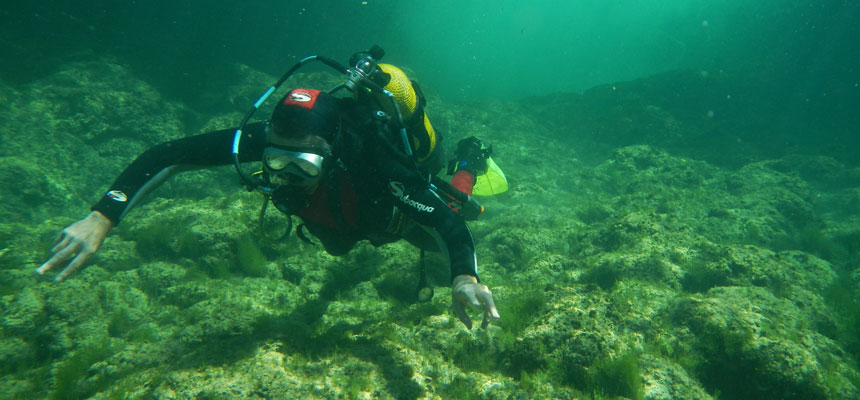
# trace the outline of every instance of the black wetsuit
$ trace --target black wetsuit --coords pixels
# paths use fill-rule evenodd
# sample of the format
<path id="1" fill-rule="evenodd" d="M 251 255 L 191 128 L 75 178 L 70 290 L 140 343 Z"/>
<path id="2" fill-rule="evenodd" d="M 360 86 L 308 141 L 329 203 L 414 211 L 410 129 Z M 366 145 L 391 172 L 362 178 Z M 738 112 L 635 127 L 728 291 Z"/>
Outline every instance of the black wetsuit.
<path id="1" fill-rule="evenodd" d="M 465 222 L 432 190 L 426 179 L 413 168 L 400 161 L 383 145 L 384 135 L 379 133 L 379 122 L 374 120 L 372 111 L 346 99 L 340 105 L 344 127 L 332 144 L 332 154 L 336 161 L 327 163 L 325 176 L 306 207 L 298 212 L 309 232 L 320 240 L 328 252 L 334 255 L 346 254 L 359 240 L 369 240 L 376 246 L 403 238 L 416 246 L 430 250 L 440 250 L 449 256 L 452 278 L 458 275 L 477 276 L 475 248 L 471 233 Z M 175 172 L 188 169 L 231 164 L 234 129 L 226 129 L 159 144 L 146 151 L 121 173 L 105 195 L 91 210 L 101 212 L 116 225 L 125 212 L 145 194 Z M 243 132 L 239 154 L 241 162 L 259 162 L 266 144 L 266 123 L 248 124 Z"/>

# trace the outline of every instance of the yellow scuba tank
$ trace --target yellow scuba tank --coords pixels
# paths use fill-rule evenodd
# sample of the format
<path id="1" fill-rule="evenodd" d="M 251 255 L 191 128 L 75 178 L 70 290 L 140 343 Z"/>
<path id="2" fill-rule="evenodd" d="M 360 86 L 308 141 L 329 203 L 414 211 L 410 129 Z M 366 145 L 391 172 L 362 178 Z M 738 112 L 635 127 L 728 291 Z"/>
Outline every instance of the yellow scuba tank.
<path id="1" fill-rule="evenodd" d="M 403 118 L 411 144 L 412 150 L 422 168 L 428 170 L 433 174 L 443 165 L 442 155 L 440 151 L 435 151 L 441 140 L 441 136 L 436 133 L 424 111 L 425 100 L 416 83 L 410 81 L 404 72 L 397 67 L 389 64 L 378 64 L 379 70 L 388 75 L 389 79 L 383 88 L 394 95 Z M 505 192 L 509 187 L 504 173 L 492 159 L 488 157 L 487 162 L 487 171 L 477 176 L 473 194 L 480 196 L 490 196 Z M 379 104 L 386 113 L 393 114 L 392 102 L 377 93 Z"/>
<path id="2" fill-rule="evenodd" d="M 434 155 L 439 139 L 424 111 L 425 100 L 416 84 L 408 79 L 405 73 L 397 67 L 389 64 L 378 64 L 378 69 L 390 77 L 389 81 L 383 88 L 393 94 L 396 99 L 401 112 L 416 160 L 420 163 L 425 163 Z M 391 101 L 381 98 L 379 103 L 383 110 L 389 113 L 393 113 Z"/>

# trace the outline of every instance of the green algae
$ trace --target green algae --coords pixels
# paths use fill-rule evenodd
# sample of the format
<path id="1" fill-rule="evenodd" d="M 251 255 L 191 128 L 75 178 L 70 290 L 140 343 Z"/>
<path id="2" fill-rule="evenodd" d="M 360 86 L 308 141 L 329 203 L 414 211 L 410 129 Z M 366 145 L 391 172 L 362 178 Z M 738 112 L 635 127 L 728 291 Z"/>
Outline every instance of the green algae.
<path id="1" fill-rule="evenodd" d="M 573 365 L 556 362 L 550 363 L 547 369 L 542 374 L 572 387 L 585 394 L 591 399 L 605 399 L 624 398 L 642 400 L 646 397 L 639 364 L 640 351 L 629 350 L 616 356 L 606 356 L 596 360 L 590 365 Z"/>
<path id="2" fill-rule="evenodd" d="M 237 241 L 237 254 L 239 271 L 245 276 L 258 277 L 266 276 L 266 269 L 265 267 L 267 260 L 263 253 L 250 235 L 244 235 Z"/>
<path id="3" fill-rule="evenodd" d="M 685 267 L 685 274 L 681 281 L 681 285 L 687 292 L 702 293 L 714 287 L 723 286 L 728 285 L 731 271 L 708 261 L 700 259 L 696 259 L 689 262 Z"/>
<path id="4" fill-rule="evenodd" d="M 123 308 L 114 312 L 110 317 L 107 328 L 108 335 L 111 337 L 123 337 L 135 327 L 137 321 L 133 318 L 128 310 Z"/>
<path id="5" fill-rule="evenodd" d="M 596 285 L 604 290 L 612 291 L 623 276 L 623 272 L 617 265 L 610 263 L 606 263 L 604 264 L 596 265 L 589 268 L 581 275 L 580 280 L 583 283 Z"/>
<path id="6" fill-rule="evenodd" d="M 855 291 L 855 283 L 852 278 L 852 271 L 845 270 L 840 273 L 837 279 L 833 280 L 832 284 L 826 288 L 823 294 L 823 298 L 833 312 L 835 326 L 831 334 L 832 338 L 842 343 L 844 347 L 852 356 L 855 362 L 860 361 L 860 337 L 858 333 L 860 329 L 860 302 Z"/>
<path id="7" fill-rule="evenodd" d="M 497 321 L 497 325 L 501 327 L 506 333 L 514 337 L 519 336 L 545 309 L 548 305 L 548 299 L 544 288 L 535 286 L 531 287 L 525 286 L 505 297 L 504 301 L 499 303 L 498 307 L 500 314 L 504 314 L 505 318 Z"/>
<path id="8" fill-rule="evenodd" d="M 119 350 L 106 339 L 102 339 L 83 346 L 75 350 L 69 358 L 62 362 L 54 369 L 53 376 L 54 382 L 52 392 L 50 396 L 53 399 L 77 399 L 87 397 L 108 387 L 112 383 L 110 378 L 95 371 L 91 370 L 93 364 L 106 359 Z"/>
<path id="9" fill-rule="evenodd" d="M 616 357 L 603 360 L 597 363 L 590 374 L 586 390 L 591 393 L 593 398 L 603 396 L 607 398 L 615 398 L 620 396 L 634 400 L 644 400 L 644 389 L 640 375 L 639 363 L 639 354 L 634 351 L 628 351 Z"/>
<path id="10" fill-rule="evenodd" d="M 476 390 L 473 382 L 469 378 L 462 376 L 457 376 L 449 383 L 441 387 L 441 391 L 445 396 L 447 398 L 469 400 L 476 400 L 481 398 L 481 397 Z"/>
<path id="11" fill-rule="evenodd" d="M 187 230 L 192 218 L 190 215 L 183 217 L 177 217 L 164 221 L 160 221 L 148 224 L 134 232 L 134 239 L 140 252 L 144 255 L 163 255 L 166 248 L 180 253 L 195 254 L 200 254 L 200 248 L 192 233 Z M 165 246 L 167 240 L 172 241 L 173 245 Z"/>

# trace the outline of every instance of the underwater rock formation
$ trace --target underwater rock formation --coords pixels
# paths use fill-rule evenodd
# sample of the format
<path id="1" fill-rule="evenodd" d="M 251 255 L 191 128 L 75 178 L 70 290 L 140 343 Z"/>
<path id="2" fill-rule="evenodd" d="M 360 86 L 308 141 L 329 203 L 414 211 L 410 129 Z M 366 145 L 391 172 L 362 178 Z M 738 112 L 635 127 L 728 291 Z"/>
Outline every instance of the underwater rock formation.
<path id="1" fill-rule="evenodd" d="M 62 285 L 32 275 L 57 231 L 83 214 L 109 180 L 140 151 L 157 142 L 236 123 L 247 102 L 272 78 L 240 65 L 225 83 L 231 94 L 219 103 L 217 90 L 201 94 L 201 104 L 176 103 L 111 59 L 64 65 L 56 74 L 25 86 L 0 90 L 0 128 L 4 142 L 0 159 L 3 203 L 0 210 L 0 392 L 11 398 L 416 398 L 847 399 L 858 398 L 860 295 L 860 170 L 837 156 L 765 151 L 768 143 L 743 127 L 764 125 L 763 119 L 738 107 L 727 110 L 734 120 L 708 119 L 704 105 L 683 100 L 700 92 L 704 103 L 719 101 L 708 88 L 738 85 L 751 78 L 733 74 L 671 73 L 576 94 L 558 94 L 522 102 L 494 100 L 476 104 L 448 104 L 434 97 L 427 109 L 450 143 L 473 134 L 494 145 L 494 158 L 509 176 L 511 191 L 483 201 L 488 211 L 471 225 L 478 247 L 481 279 L 493 289 L 502 319 L 485 330 L 466 331 L 449 312 L 450 281 L 443 256 L 427 254 L 428 276 L 437 293 L 429 303 L 415 303 L 418 252 L 403 242 L 375 248 L 364 242 L 345 258 L 334 258 L 292 236 L 274 244 L 257 236 L 260 196 L 242 190 L 230 168 L 184 173 L 164 186 L 119 225 L 87 267 Z M 278 234 L 287 223 L 282 216 L 269 214 L 264 222 Z M 330 74 L 309 74 L 299 78 L 329 88 Z M 664 94 L 666 82 L 683 83 L 684 93 Z"/>

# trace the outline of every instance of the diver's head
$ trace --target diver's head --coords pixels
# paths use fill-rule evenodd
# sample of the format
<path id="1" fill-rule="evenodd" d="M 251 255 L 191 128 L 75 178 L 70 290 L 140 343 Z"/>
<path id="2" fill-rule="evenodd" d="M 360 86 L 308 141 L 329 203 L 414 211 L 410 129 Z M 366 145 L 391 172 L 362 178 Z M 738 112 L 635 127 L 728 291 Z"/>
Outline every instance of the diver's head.
<path id="1" fill-rule="evenodd" d="M 270 128 L 267 135 L 267 145 L 263 153 L 263 166 L 268 175 L 271 183 L 278 186 L 286 186 L 302 188 L 306 192 L 312 192 L 317 186 L 324 171 L 324 166 L 331 156 L 331 143 L 340 130 L 341 123 L 335 98 L 327 93 L 311 89 L 294 89 L 288 93 L 276 107 L 272 115 Z"/>

